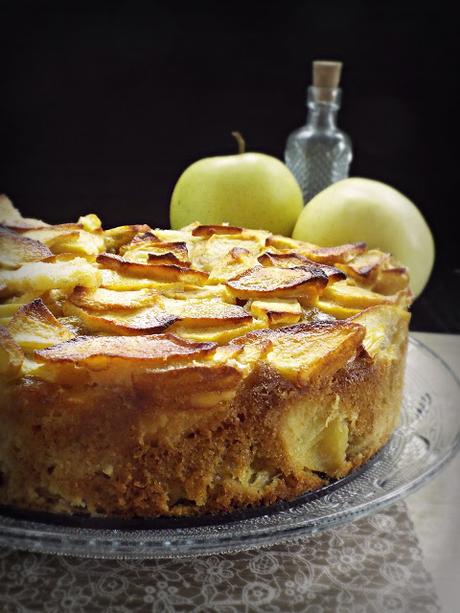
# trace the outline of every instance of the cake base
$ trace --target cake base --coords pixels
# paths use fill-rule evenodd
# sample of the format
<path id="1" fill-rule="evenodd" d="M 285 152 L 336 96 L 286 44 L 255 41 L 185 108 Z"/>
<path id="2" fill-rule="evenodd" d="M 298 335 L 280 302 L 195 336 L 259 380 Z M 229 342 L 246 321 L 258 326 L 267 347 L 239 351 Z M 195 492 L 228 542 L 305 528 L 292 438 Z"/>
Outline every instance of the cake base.
<path id="1" fill-rule="evenodd" d="M 96 517 L 83 513 L 69 514 L 40 511 L 32 511 L 10 506 L 0 506 L 0 516 L 57 526 L 86 529 L 105 530 L 168 530 L 178 528 L 188 528 L 223 525 L 263 516 L 271 515 L 301 505 L 312 502 L 339 489 L 365 473 L 382 455 L 390 442 L 365 463 L 340 479 L 332 480 L 326 485 L 316 490 L 304 493 L 290 501 L 279 501 L 266 506 L 251 506 L 235 510 L 231 512 L 213 513 L 192 516 L 172 517 L 165 516 L 136 518 L 104 517 Z"/>

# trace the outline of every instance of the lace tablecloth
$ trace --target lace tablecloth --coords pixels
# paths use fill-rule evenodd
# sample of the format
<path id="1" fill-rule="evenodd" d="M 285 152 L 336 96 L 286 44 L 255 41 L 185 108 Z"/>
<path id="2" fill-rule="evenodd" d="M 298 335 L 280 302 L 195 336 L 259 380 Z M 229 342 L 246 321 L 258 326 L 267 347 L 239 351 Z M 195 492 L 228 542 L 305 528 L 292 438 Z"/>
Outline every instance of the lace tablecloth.
<path id="1" fill-rule="evenodd" d="M 382 612 L 415 613 L 439 611 L 433 583 L 423 564 L 421 551 L 404 502 L 400 502 L 374 515 L 294 544 L 282 544 L 268 549 L 241 553 L 179 560 L 124 561 L 96 560 L 29 553 L 0 549 L 0 612 L 7 613 L 26 611 L 79 613 L 87 611 L 121 613 L 132 611 L 171 612 L 175 611 L 228 613 L 243 611 L 277 612 L 300 611 L 311 613 L 378 613 Z"/>

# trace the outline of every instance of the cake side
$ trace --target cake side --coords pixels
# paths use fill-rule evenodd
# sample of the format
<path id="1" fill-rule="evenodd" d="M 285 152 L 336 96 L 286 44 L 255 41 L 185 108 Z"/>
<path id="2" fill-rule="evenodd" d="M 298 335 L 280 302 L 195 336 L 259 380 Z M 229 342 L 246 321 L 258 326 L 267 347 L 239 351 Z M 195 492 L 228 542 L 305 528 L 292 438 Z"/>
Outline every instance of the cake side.
<path id="1" fill-rule="evenodd" d="M 393 358 L 371 359 L 365 349 L 332 376 L 297 386 L 271 367 L 260 363 L 245 380 L 227 372 L 227 389 L 217 392 L 220 401 L 207 406 L 197 406 L 196 394 L 210 398 L 222 384 L 220 377 L 213 382 L 210 367 L 199 373 L 185 375 L 189 385 L 182 387 L 178 371 L 148 373 L 133 382 L 132 386 L 104 384 L 72 387 L 34 379 L 19 382 L 1 392 L 2 433 L 0 437 L 0 452 L 3 483 L 0 489 L 0 502 L 28 508 L 65 512 L 85 511 L 94 514 L 127 516 L 184 515 L 227 510 L 250 504 L 263 504 L 293 497 L 326 484 L 329 477 L 340 477 L 364 463 L 387 442 L 398 422 L 403 380 L 407 322 L 403 320 L 393 345 Z M 180 406 L 177 400 L 179 384 Z"/>

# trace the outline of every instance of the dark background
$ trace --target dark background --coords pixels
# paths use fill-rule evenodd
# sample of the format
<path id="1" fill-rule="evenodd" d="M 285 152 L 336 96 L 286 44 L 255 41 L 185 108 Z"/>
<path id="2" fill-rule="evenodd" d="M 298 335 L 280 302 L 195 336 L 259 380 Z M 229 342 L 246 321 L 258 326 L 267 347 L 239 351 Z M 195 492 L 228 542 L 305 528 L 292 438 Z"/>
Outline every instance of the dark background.
<path id="1" fill-rule="evenodd" d="M 457 19 L 439 2 L 428 8 L 418 3 L 327 1 L 306 2 L 248 3 L 242 7 L 215 2 L 208 5 L 189 3 L 188 10 L 160 3 L 112 2 L 0 2 L 0 190 L 8 194 L 24 215 L 40 216 L 51 222 L 70 221 L 87 212 L 98 212 L 106 226 L 136 222 L 167 226 L 170 194 L 179 174 L 190 162 L 208 155 L 233 153 L 236 147 L 229 133 L 237 128 L 245 135 L 249 148 L 282 157 L 287 135 L 305 119 L 305 89 L 310 80 L 310 64 L 313 59 L 340 59 L 344 62 L 341 125 L 351 136 L 355 154 L 351 174 L 387 181 L 417 203 L 434 232 L 438 256 L 431 282 L 413 307 L 412 329 L 460 333 L 458 209 L 459 143 L 456 126 L 460 99 L 457 92 L 459 47 Z"/>

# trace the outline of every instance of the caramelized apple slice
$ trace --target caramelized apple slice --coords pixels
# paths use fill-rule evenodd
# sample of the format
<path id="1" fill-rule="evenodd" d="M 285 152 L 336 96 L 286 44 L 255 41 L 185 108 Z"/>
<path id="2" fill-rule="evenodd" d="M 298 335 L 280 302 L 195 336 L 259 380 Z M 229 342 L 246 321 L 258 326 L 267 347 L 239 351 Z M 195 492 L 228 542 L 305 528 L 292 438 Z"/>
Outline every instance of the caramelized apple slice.
<path id="1" fill-rule="evenodd" d="M 369 355 L 373 358 L 378 357 L 388 359 L 395 359 L 400 357 L 401 349 L 401 344 L 406 337 L 410 318 L 410 313 L 396 306 L 384 305 L 377 305 L 379 306 L 369 307 L 349 320 L 364 326 L 366 330 L 366 334 L 363 341 L 363 345 Z"/>
<path id="2" fill-rule="evenodd" d="M 295 324 L 302 318 L 302 310 L 298 300 L 294 298 L 295 299 L 270 299 L 253 301 L 250 307 L 251 313 L 256 317 L 267 320 L 269 324 L 273 326 L 283 324 Z"/>
<path id="3" fill-rule="evenodd" d="M 191 232 L 192 228 L 198 224 L 192 224 L 188 229 L 184 228 L 180 230 L 173 230 L 156 228 L 152 231 L 158 239 L 163 242 L 187 242 L 191 240 L 200 240 L 198 239 L 193 239 Z"/>
<path id="4" fill-rule="evenodd" d="M 31 239 L 39 241 L 49 246 L 55 241 L 60 238 L 67 237 L 71 237 L 78 238 L 81 227 L 79 224 L 57 224 L 59 225 L 50 226 L 43 228 L 33 229 L 25 231 L 24 235 Z"/>
<path id="5" fill-rule="evenodd" d="M 234 338 L 226 345 L 223 347 L 236 347 L 240 350 L 236 355 L 232 356 L 245 376 L 251 373 L 257 365 L 265 361 L 267 356 L 273 345 L 269 338 L 261 336 L 252 337 L 249 343 L 247 340 L 248 333 L 252 333 L 252 331 L 245 332 L 246 333 Z"/>
<path id="6" fill-rule="evenodd" d="M 256 256 L 247 249 L 243 247 L 233 247 L 223 258 L 220 262 L 216 263 L 211 272 L 209 279 L 209 283 L 221 283 L 233 278 L 249 269 L 254 267 L 257 263 Z"/>
<path id="7" fill-rule="evenodd" d="M 252 342 L 260 337 L 270 339 L 272 346 L 266 358 L 270 365 L 282 375 L 298 385 L 304 385 L 313 379 L 328 378 L 345 365 L 355 354 L 365 335 L 365 328 L 353 322 L 334 322 L 317 324 L 299 324 L 285 328 L 267 329 L 249 333 L 246 337 L 246 342 Z"/>
<path id="8" fill-rule="evenodd" d="M 150 232 L 151 230 L 150 226 L 143 224 L 137 224 L 133 225 L 128 225 L 120 226 L 110 229 L 104 231 L 104 237 L 107 251 L 116 252 L 124 245 L 132 241 L 135 235 Z"/>
<path id="9" fill-rule="evenodd" d="M 10 199 L 4 194 L 0 194 L 0 225 L 8 229 L 18 232 L 22 232 L 34 228 L 42 228 L 50 225 L 38 219 L 28 218 L 23 218 L 19 211 L 14 207 Z"/>
<path id="10" fill-rule="evenodd" d="M 208 274 L 203 272 L 173 265 L 156 265 L 132 262 L 120 256 L 106 253 L 98 256 L 96 261 L 105 267 L 127 275 L 140 276 L 161 281 L 184 282 L 199 285 L 204 285 L 208 278 Z"/>
<path id="11" fill-rule="evenodd" d="M 257 260 L 264 266 L 275 266 L 283 268 L 289 268 L 301 266 L 312 266 L 320 268 L 323 273 L 327 276 L 329 282 L 335 282 L 346 278 L 346 274 L 337 268 L 323 264 L 319 264 L 296 252 L 285 252 L 281 253 L 265 252 Z"/>
<path id="12" fill-rule="evenodd" d="M 103 269 L 99 271 L 101 275 L 101 287 L 117 291 L 131 291 L 143 289 L 155 289 L 162 292 L 184 292 L 188 286 L 182 282 L 169 283 L 141 277 L 128 276 L 109 269 Z M 197 288 L 198 286 L 190 285 L 190 287 Z"/>
<path id="13" fill-rule="evenodd" d="M 20 269 L 12 271 L 0 271 L 0 285 L 5 284 L 10 291 L 16 293 L 32 291 L 44 292 L 55 288 L 66 289 L 71 289 L 77 285 L 81 285 L 89 287 L 95 287 L 99 285 L 101 280 L 100 272 L 83 258 L 75 257 L 69 261 L 49 262 L 34 262 L 23 265 Z"/>
<path id="14" fill-rule="evenodd" d="M 304 251 L 307 249 L 314 249 L 318 246 L 310 243 L 303 242 L 287 237 L 280 235 L 273 235 L 268 237 L 266 241 L 266 245 L 273 247 L 280 250 L 292 250 L 298 252 L 302 249 Z"/>
<path id="15" fill-rule="evenodd" d="M 179 322 L 173 326 L 174 332 L 184 338 L 201 342 L 210 341 L 222 344 L 227 343 L 232 340 L 242 336 L 251 331 L 263 328 L 267 325 L 264 321 L 251 318 L 251 321 L 239 325 L 229 324 L 211 327 L 207 326 L 202 327 L 188 326 Z"/>
<path id="16" fill-rule="evenodd" d="M 277 235 L 274 235 L 267 239 L 267 245 L 274 247 L 281 251 L 292 251 L 299 255 L 303 256 L 318 264 L 333 265 L 337 263 L 345 263 L 352 259 L 356 256 L 366 251 L 367 247 L 365 243 L 361 242 L 347 244 L 331 247 L 320 247 L 314 244 L 295 240 L 291 238 Z"/>
<path id="17" fill-rule="evenodd" d="M 13 296 L 5 300 L 0 306 L 0 319 L 9 319 L 18 311 L 20 307 L 31 302 L 37 298 L 46 296 L 46 293 L 42 295 L 42 292 L 27 292 L 17 296 Z M 3 325 L 7 325 L 7 322 Z"/>
<path id="18" fill-rule="evenodd" d="M 260 252 L 260 245 L 258 241 L 252 238 L 244 238 L 239 235 L 235 237 L 217 235 L 213 235 L 207 240 L 200 240 L 192 245 L 191 254 L 192 265 L 202 270 L 210 272 L 218 266 L 220 266 L 228 254 L 236 249 L 243 249 L 249 253 L 255 255 Z"/>
<path id="19" fill-rule="evenodd" d="M 102 233 L 102 223 L 100 219 L 96 214 L 91 213 L 86 215 L 79 218 L 78 223 L 85 231 Z"/>
<path id="20" fill-rule="evenodd" d="M 24 233 L 29 238 L 40 241 L 48 246 L 54 254 L 72 254 L 86 256 L 95 256 L 105 250 L 105 244 L 102 231 L 89 232 L 83 229 L 83 224 L 77 223 L 70 223 L 68 224 L 61 224 L 39 229 L 29 230 Z"/>
<path id="21" fill-rule="evenodd" d="M 161 242 L 159 238 L 153 233 L 154 232 L 150 230 L 145 232 L 139 233 L 133 236 L 132 240 L 120 246 L 119 251 L 119 255 L 124 255 L 126 251 L 133 249 L 144 248 L 147 250 L 151 247 Z"/>
<path id="22" fill-rule="evenodd" d="M 24 358 L 24 354 L 21 348 L 5 327 L 0 326 L 0 377 L 4 377 L 8 379 L 16 377 L 20 371 Z"/>
<path id="23" fill-rule="evenodd" d="M 5 304 L 0 304 L 0 318 L 8 318 L 13 316 L 20 307 L 22 305 L 19 303 L 9 303 Z"/>
<path id="24" fill-rule="evenodd" d="M 137 250 L 133 250 L 127 251 L 122 256 L 125 261 L 130 262 L 136 264 L 141 264 L 145 265 L 148 264 L 148 252 L 141 249 Z"/>
<path id="25" fill-rule="evenodd" d="M 284 268 L 289 268 L 309 265 L 313 262 L 306 257 L 295 252 L 287 252 L 279 253 L 268 251 L 258 256 L 258 262 L 264 266 L 274 266 Z"/>
<path id="26" fill-rule="evenodd" d="M 39 241 L 33 240 L 13 232 L 6 230 L 0 228 L 0 266 L 7 268 L 14 269 L 18 268 L 24 263 L 43 260 L 47 257 L 52 256 L 52 253 L 48 247 Z"/>
<path id="27" fill-rule="evenodd" d="M 242 374 L 236 367 L 225 364 L 213 363 L 198 364 L 195 359 L 193 364 L 158 370 L 151 369 L 133 373 L 133 384 L 137 390 L 146 392 L 149 396 L 162 397 L 172 403 L 175 407 L 174 424 L 171 435 L 180 438 L 180 433 L 185 429 L 194 430 L 197 426 L 196 422 L 191 417 L 189 407 L 209 409 L 227 402 L 233 398 L 242 379 Z M 158 426 L 149 419 L 143 426 L 142 430 L 146 433 L 158 433 Z M 207 411 L 203 418 L 209 421 L 209 415 Z M 179 413 L 180 409 L 185 409 L 186 416 L 184 420 L 184 412 Z M 176 393 L 179 388 L 182 394 Z M 185 422 L 181 428 L 181 421 Z M 200 414 L 196 413 L 195 418 Z"/>
<path id="28" fill-rule="evenodd" d="M 92 311 L 78 307 L 70 302 L 64 304 L 63 311 L 66 316 L 74 316 L 78 317 L 86 329 L 93 332 L 104 332 L 123 335 L 153 334 L 164 331 L 173 323 L 177 320 L 177 316 L 165 312 L 160 306 L 152 307 L 145 307 L 140 309 L 124 311 L 107 310 L 99 311 Z"/>
<path id="29" fill-rule="evenodd" d="M 346 319 L 361 312 L 361 308 L 356 308 L 344 306 L 335 302 L 324 300 L 322 296 L 315 304 L 316 308 L 318 308 L 321 312 L 331 316 L 339 320 Z"/>
<path id="30" fill-rule="evenodd" d="M 272 235 L 269 231 L 263 230 L 258 230 L 246 228 L 243 228 L 241 235 L 243 239 L 255 241 L 259 247 L 259 252 L 267 246 L 267 242 Z"/>
<path id="31" fill-rule="evenodd" d="M 180 259 L 172 252 L 165 252 L 163 253 L 156 254 L 154 253 L 148 253 L 147 262 L 152 265 L 157 265 L 162 264 L 189 267 L 191 262 L 186 262 Z"/>
<path id="32" fill-rule="evenodd" d="M 41 297 L 41 291 L 30 291 L 28 292 L 24 292 L 19 295 L 15 295 L 6 299 L 3 304 L 5 305 L 12 304 L 19 306 L 32 302 L 35 299 Z"/>
<path id="33" fill-rule="evenodd" d="M 174 243 L 163 243 L 158 241 L 157 243 L 138 244 L 136 248 L 132 247 L 124 250 L 123 254 L 126 260 L 154 265 L 155 264 L 170 264 L 185 267 L 190 267 L 190 263 L 186 243 L 182 242 Z"/>
<path id="34" fill-rule="evenodd" d="M 32 302 L 23 306 L 15 313 L 8 326 L 8 331 L 19 346 L 26 350 L 31 350 L 45 348 L 72 338 L 73 334 L 63 325 L 54 316 L 45 305 L 41 299 L 37 299 Z"/>
<path id="35" fill-rule="evenodd" d="M 306 267 L 286 268 L 257 266 L 226 282 L 230 291 L 240 298 L 265 297 L 293 297 L 317 295 L 327 284 L 327 276 L 317 267 Z"/>
<path id="36" fill-rule="evenodd" d="M 177 316 L 181 323 L 187 327 L 214 327 L 223 326 L 231 324 L 237 325 L 241 325 L 252 321 L 252 316 L 241 307 L 233 304 L 228 304 L 218 299 L 195 299 L 191 298 L 187 300 L 180 300 L 164 299 L 164 308 L 167 312 Z"/>
<path id="37" fill-rule="evenodd" d="M 36 358 L 43 362 L 76 363 L 95 369 L 108 367 L 113 360 L 129 361 L 154 366 L 160 366 L 187 360 L 205 357 L 212 353 L 217 346 L 213 343 L 196 343 L 188 341 L 171 334 L 159 334 L 150 336 L 117 337 L 91 336 L 81 336 L 67 342 L 36 352 Z"/>
<path id="38" fill-rule="evenodd" d="M 230 235 L 241 234 L 243 230 L 241 227 L 232 226 L 230 225 L 223 224 L 221 225 L 199 225 L 193 228 L 192 233 L 193 236 L 206 237 L 210 237 L 215 234 L 220 235 Z"/>
<path id="39" fill-rule="evenodd" d="M 340 281 L 326 288 L 322 295 L 322 299 L 329 300 L 346 307 L 362 309 L 371 306 L 379 304 L 392 304 L 398 301 L 398 296 L 385 296 L 367 289 L 350 284 L 346 281 Z"/>
<path id="40" fill-rule="evenodd" d="M 146 262 L 150 260 L 160 263 L 162 258 L 164 263 L 170 263 L 185 266 L 189 266 L 190 264 L 187 246 L 186 242 L 162 242 L 151 232 L 135 236 L 132 241 L 120 249 L 120 255 L 122 255 L 127 259 L 134 259 L 130 256 L 137 254 L 141 257 L 137 260 Z M 156 256 L 150 259 L 150 255 Z M 164 256 L 170 256 L 169 258 Z"/>
<path id="41" fill-rule="evenodd" d="M 151 232 L 135 236 L 131 242 L 120 248 L 120 255 L 122 255 L 127 259 L 132 261 L 158 263 L 175 264 L 181 266 L 190 266 L 187 246 L 186 242 L 163 242 Z"/>
<path id="42" fill-rule="evenodd" d="M 76 255 L 71 253 L 55 253 L 57 254 L 52 254 L 52 255 L 43 260 L 43 262 L 49 263 L 66 262 L 74 262 L 76 258 Z"/>
<path id="43" fill-rule="evenodd" d="M 338 264 L 338 267 L 355 280 L 362 285 L 370 287 L 374 285 L 380 270 L 389 258 L 390 255 L 377 250 L 368 250 L 362 254 L 358 255 L 347 263 L 343 264 Z"/>
<path id="44" fill-rule="evenodd" d="M 183 287 L 170 284 L 161 290 L 162 295 L 166 297 L 182 300 L 197 299 L 218 299 L 223 302 L 230 304 L 236 304 L 237 300 L 229 291 L 227 287 L 223 284 Z"/>
<path id="45" fill-rule="evenodd" d="M 390 298 L 390 302 L 404 309 L 408 309 L 412 303 L 414 297 L 410 287 L 401 290 L 392 295 L 386 298 Z"/>
<path id="46" fill-rule="evenodd" d="M 158 300 L 159 295 L 158 292 L 152 289 L 144 289 L 128 291 L 118 291 L 102 288 L 86 288 L 81 286 L 77 286 L 69 297 L 69 301 L 75 305 L 83 308 L 95 311 L 112 310 L 130 310 L 137 309 L 155 304 Z"/>
<path id="47" fill-rule="evenodd" d="M 160 243 L 149 250 L 149 262 L 156 258 L 167 255 L 173 255 L 179 265 L 190 266 L 191 263 L 189 259 L 189 255 L 187 245 L 185 242 L 179 242 L 175 243 Z"/>
<path id="48" fill-rule="evenodd" d="M 337 268 L 336 267 L 324 264 L 320 264 L 319 266 L 323 273 L 327 276 L 329 284 L 339 282 L 337 281 L 345 280 L 347 277 L 345 273 Z M 314 262 L 311 263 L 315 264 Z"/>
<path id="49" fill-rule="evenodd" d="M 85 256 L 90 256 L 94 257 L 105 250 L 105 242 L 102 232 L 91 233 L 84 230 L 80 230 L 75 232 L 65 232 L 46 242 L 54 254 L 73 254 Z"/>
<path id="50" fill-rule="evenodd" d="M 367 248 L 366 243 L 362 242 L 356 242 L 358 243 L 353 243 L 330 247 L 317 247 L 308 251 L 308 257 L 312 260 L 318 263 L 332 265 L 339 263 L 346 263 L 358 255 L 364 253 Z"/>
<path id="51" fill-rule="evenodd" d="M 374 285 L 373 290 L 384 295 L 391 295 L 401 291 L 407 289 L 409 285 L 409 272 L 407 268 L 402 266 L 396 266 L 394 267 L 384 268 L 383 270 L 379 270 L 377 278 Z"/>

